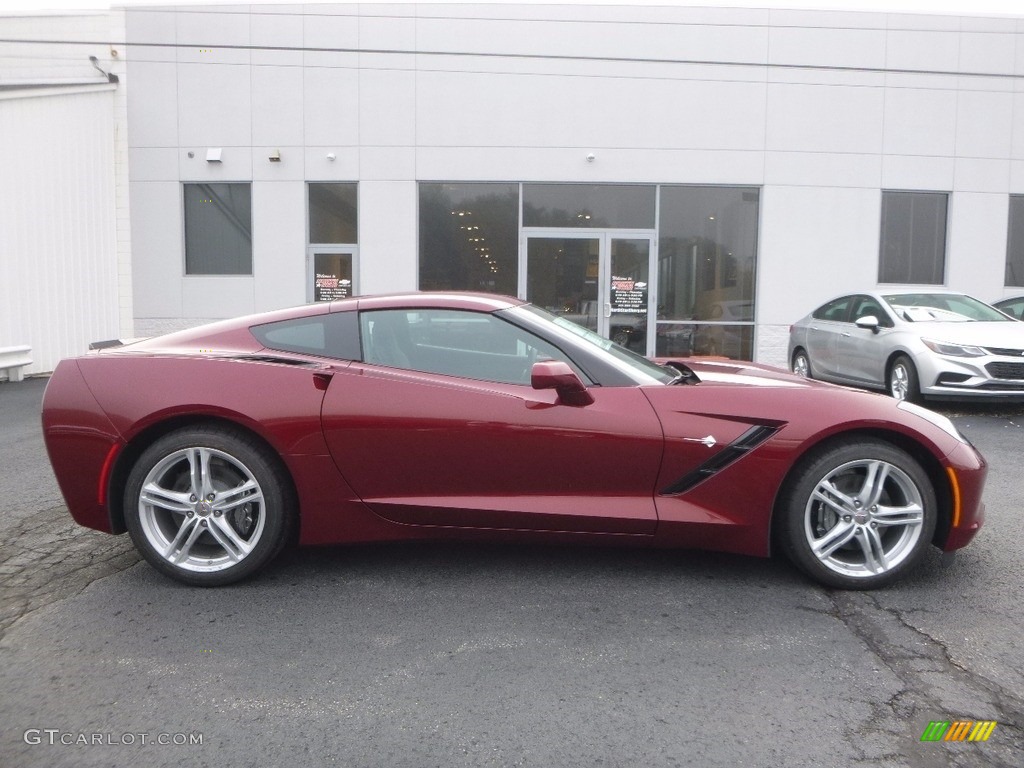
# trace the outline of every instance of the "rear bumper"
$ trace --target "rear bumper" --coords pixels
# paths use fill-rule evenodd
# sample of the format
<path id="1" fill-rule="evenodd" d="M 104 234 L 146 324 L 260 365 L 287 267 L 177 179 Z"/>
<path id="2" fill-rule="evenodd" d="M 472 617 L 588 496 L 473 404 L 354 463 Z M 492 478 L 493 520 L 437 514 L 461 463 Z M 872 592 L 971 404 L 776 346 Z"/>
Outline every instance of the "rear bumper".
<path id="1" fill-rule="evenodd" d="M 43 398 L 42 417 L 44 442 L 59 486 L 71 516 L 80 525 L 113 534 L 106 495 L 109 474 L 124 444 L 122 439 L 91 394 L 75 360 L 64 360 L 59 363 L 48 384 Z"/>

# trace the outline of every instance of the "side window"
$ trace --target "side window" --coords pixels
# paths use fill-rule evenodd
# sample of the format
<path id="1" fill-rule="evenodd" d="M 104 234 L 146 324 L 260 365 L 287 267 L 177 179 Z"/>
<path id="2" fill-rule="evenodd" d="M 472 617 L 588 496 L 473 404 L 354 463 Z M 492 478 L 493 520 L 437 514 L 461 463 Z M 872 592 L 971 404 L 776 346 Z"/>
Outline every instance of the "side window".
<path id="1" fill-rule="evenodd" d="M 489 313 L 436 309 L 410 310 L 369 311 L 360 313 L 360 325 L 365 362 L 385 366 L 478 380 L 530 385 L 532 364 L 539 359 L 557 359 L 572 363 L 560 350 L 542 339 Z"/>
<path id="2" fill-rule="evenodd" d="M 824 305 L 813 313 L 814 319 L 833 321 L 846 321 L 849 308 L 853 297 L 844 297 L 834 300 Z"/>
<path id="3" fill-rule="evenodd" d="M 360 356 L 359 338 L 356 312 L 337 312 L 264 324 L 250 328 L 251 333 L 268 349 L 346 360 L 358 360 Z"/>
<path id="4" fill-rule="evenodd" d="M 862 317 L 873 316 L 879 321 L 879 325 L 883 327 L 892 327 L 893 323 L 878 301 L 869 296 L 859 296 L 854 305 L 854 309 L 850 319 L 855 322 Z"/>

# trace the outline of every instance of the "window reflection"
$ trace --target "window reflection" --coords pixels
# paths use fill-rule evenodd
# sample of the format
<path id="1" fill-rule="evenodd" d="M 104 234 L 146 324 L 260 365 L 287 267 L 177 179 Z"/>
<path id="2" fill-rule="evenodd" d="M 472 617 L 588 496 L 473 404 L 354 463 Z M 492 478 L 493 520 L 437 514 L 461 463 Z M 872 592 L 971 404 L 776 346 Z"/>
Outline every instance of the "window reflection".
<path id="1" fill-rule="evenodd" d="M 523 188 L 523 224 L 528 227 L 615 228 L 653 229 L 655 225 L 655 207 L 656 187 L 649 185 L 525 184 Z"/>
<path id="2" fill-rule="evenodd" d="M 518 185 L 503 183 L 420 183 L 419 188 L 420 253 L 419 284 L 420 290 L 470 290 L 512 295 L 517 293 L 518 269 Z"/>
<path id="3" fill-rule="evenodd" d="M 759 197 L 757 188 L 691 186 L 681 187 L 661 187 L 658 317 L 660 321 L 656 341 L 657 354 L 694 354 L 721 355 L 738 359 L 752 359 Z"/>
<path id="4" fill-rule="evenodd" d="M 357 225 L 357 185 L 353 183 L 309 183 L 308 188 L 309 216 L 309 242 L 316 244 L 354 244 L 358 242 Z"/>

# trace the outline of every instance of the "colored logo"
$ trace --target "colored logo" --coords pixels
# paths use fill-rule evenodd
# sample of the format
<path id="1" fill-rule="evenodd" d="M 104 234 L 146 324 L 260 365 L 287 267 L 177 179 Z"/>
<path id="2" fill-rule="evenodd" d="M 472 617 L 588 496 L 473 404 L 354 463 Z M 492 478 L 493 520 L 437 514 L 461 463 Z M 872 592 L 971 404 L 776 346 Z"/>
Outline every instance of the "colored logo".
<path id="1" fill-rule="evenodd" d="M 925 729 L 919 741 L 927 742 L 948 741 L 952 742 L 973 741 L 979 742 L 988 740 L 997 725 L 997 721 L 931 721 Z"/>

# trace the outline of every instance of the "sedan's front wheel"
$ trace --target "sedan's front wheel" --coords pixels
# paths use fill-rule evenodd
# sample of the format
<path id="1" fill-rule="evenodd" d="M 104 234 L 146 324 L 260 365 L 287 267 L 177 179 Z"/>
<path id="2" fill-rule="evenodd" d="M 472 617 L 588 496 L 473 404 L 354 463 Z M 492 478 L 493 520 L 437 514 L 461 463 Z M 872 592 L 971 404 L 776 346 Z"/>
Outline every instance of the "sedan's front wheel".
<path id="1" fill-rule="evenodd" d="M 161 438 L 141 454 L 128 477 L 124 503 L 126 527 L 136 547 L 153 567 L 178 581 L 197 586 L 218 586 L 235 582 L 255 572 L 276 555 L 285 542 L 294 514 L 294 505 L 279 461 L 264 445 L 244 433 L 220 427 L 194 427 L 173 432 Z"/>
<path id="2" fill-rule="evenodd" d="M 890 366 L 888 379 L 889 383 L 889 391 L 892 397 L 897 400 L 906 400 L 910 402 L 915 402 L 920 399 L 920 392 L 919 381 L 915 366 L 907 356 L 899 355 Z"/>
<path id="3" fill-rule="evenodd" d="M 915 566 L 931 542 L 938 516 L 935 492 L 925 471 L 911 455 L 887 443 L 873 440 L 859 440 L 853 444 L 836 446 L 810 458 L 798 471 L 788 486 L 779 509 L 780 543 L 792 561 L 815 580 L 832 587 L 851 589 L 873 589 L 893 582 Z"/>

